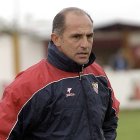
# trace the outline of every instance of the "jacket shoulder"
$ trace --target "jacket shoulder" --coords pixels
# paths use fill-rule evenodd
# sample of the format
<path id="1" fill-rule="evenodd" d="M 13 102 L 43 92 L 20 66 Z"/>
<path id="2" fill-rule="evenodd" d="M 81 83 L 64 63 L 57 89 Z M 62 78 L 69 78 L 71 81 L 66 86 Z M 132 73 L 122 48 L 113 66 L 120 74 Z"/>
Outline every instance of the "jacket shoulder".
<path id="1" fill-rule="evenodd" d="M 88 67 L 87 68 L 88 70 L 92 72 L 95 76 L 106 76 L 104 69 L 97 63 L 95 62 Z"/>
<path id="2" fill-rule="evenodd" d="M 13 97 L 14 95 L 14 99 L 18 100 L 22 100 L 23 103 L 27 100 L 37 91 L 45 85 L 45 75 L 44 75 L 46 67 L 46 62 L 45 60 L 41 60 L 41 61 L 36 64 L 35 64 L 27 69 L 19 73 L 15 78 L 12 83 L 8 85 L 5 89 L 4 93 L 3 94 L 3 99 L 6 95 L 7 94 L 12 94 Z"/>

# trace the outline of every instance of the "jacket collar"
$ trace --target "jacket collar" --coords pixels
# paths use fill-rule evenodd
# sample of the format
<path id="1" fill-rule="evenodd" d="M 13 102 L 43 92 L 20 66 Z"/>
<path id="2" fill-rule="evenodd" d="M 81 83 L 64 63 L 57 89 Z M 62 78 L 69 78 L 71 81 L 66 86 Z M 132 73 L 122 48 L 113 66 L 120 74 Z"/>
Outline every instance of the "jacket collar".
<path id="1" fill-rule="evenodd" d="M 50 41 L 48 47 L 48 58 L 47 58 L 49 62 L 50 63 L 59 69 L 64 70 L 62 71 L 73 72 L 81 72 L 82 70 L 82 68 L 83 66 L 78 64 L 69 58 L 57 49 L 57 48 L 52 41 Z M 89 59 L 89 61 L 86 65 L 85 63 L 84 68 L 88 66 L 93 63 L 95 59 L 95 56 L 92 52 Z"/>

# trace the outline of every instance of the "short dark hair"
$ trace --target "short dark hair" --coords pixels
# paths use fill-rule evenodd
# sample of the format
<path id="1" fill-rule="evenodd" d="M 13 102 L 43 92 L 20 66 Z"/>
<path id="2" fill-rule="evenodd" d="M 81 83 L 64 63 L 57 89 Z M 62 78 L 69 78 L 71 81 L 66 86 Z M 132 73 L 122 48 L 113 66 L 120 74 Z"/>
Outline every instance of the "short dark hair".
<path id="1" fill-rule="evenodd" d="M 54 32 L 60 35 L 64 32 L 65 26 L 65 15 L 70 12 L 74 12 L 78 14 L 83 14 L 84 16 L 84 14 L 88 16 L 92 23 L 93 23 L 93 21 L 91 17 L 88 13 L 81 9 L 76 7 L 67 7 L 69 8 L 65 8 L 62 10 L 54 17 L 53 22 L 52 32 Z"/>

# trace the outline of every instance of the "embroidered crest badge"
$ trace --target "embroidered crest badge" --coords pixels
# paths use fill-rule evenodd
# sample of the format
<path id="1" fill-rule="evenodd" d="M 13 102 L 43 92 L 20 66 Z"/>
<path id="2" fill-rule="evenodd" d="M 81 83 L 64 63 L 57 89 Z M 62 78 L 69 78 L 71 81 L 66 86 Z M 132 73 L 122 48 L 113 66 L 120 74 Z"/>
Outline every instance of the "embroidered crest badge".
<path id="1" fill-rule="evenodd" d="M 96 93 L 98 94 L 98 82 L 93 82 L 92 85 L 93 88 Z"/>

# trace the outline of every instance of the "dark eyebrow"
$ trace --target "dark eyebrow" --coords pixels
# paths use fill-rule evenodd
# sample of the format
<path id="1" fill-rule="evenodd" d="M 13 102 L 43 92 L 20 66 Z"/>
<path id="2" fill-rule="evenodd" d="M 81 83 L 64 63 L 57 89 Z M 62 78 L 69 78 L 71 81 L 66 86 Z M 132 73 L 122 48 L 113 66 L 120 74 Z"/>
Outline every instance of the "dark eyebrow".
<path id="1" fill-rule="evenodd" d="M 79 33 L 76 33 L 71 35 L 73 37 L 77 36 L 81 36 L 83 35 Z"/>
<path id="2" fill-rule="evenodd" d="M 85 36 L 93 36 L 94 33 L 90 33 Z"/>
<path id="3" fill-rule="evenodd" d="M 79 36 L 83 36 L 83 34 L 81 33 L 77 33 L 70 35 L 73 37 Z M 92 32 L 93 33 L 86 34 L 86 36 L 93 36 L 94 33 Z"/>

